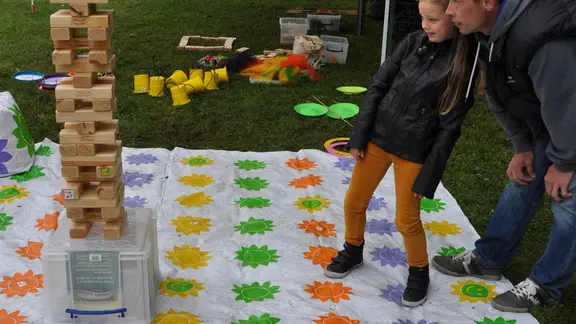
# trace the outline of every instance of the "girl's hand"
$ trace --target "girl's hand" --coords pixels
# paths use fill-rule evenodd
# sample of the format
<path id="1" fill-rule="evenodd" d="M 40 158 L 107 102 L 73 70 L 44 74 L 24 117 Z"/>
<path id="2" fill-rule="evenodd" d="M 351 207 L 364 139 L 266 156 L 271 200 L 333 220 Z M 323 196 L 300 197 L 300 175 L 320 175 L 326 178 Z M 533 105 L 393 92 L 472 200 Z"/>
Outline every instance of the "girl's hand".
<path id="1" fill-rule="evenodd" d="M 351 148 L 350 152 L 353 157 L 358 161 L 359 161 L 364 158 L 365 151 L 355 148 Z"/>
<path id="2" fill-rule="evenodd" d="M 414 193 L 414 197 L 416 198 L 423 199 L 424 197 L 424 196 L 417 193 Z"/>

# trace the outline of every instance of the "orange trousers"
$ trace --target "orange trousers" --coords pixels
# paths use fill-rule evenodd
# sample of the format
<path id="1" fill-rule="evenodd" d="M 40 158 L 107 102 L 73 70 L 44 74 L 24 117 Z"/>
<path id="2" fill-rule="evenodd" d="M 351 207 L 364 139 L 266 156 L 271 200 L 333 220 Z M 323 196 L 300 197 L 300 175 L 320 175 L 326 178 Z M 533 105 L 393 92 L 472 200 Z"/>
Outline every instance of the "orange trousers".
<path id="1" fill-rule="evenodd" d="M 424 267 L 428 265 L 428 261 L 426 237 L 420 217 L 420 201 L 411 190 L 414 182 L 422 168 L 422 164 L 414 163 L 400 158 L 386 152 L 370 142 L 365 152 L 364 158 L 355 164 L 349 188 L 346 195 L 344 206 L 346 228 L 345 233 L 345 241 L 356 246 L 363 244 L 366 222 L 366 211 L 373 194 L 388 170 L 391 164 L 394 163 L 394 173 L 396 197 L 396 210 L 395 223 L 398 230 L 403 236 L 409 266 Z"/>

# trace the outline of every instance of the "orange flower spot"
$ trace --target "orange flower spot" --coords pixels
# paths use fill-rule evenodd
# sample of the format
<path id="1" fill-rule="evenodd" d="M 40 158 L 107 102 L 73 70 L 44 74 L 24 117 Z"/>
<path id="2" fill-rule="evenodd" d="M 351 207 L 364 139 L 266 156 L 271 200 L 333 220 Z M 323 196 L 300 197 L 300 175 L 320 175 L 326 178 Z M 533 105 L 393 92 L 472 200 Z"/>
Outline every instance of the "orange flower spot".
<path id="1" fill-rule="evenodd" d="M 320 185 L 323 181 L 321 177 L 310 174 L 310 175 L 295 179 L 294 179 L 290 182 L 289 186 L 292 186 L 296 188 L 306 188 L 310 186 L 314 187 L 315 186 Z"/>
<path id="2" fill-rule="evenodd" d="M 16 253 L 31 260 L 38 259 L 41 257 L 41 250 L 43 246 L 43 243 L 39 242 L 28 241 L 28 242 L 27 246 L 21 247 L 16 251 Z"/>
<path id="3" fill-rule="evenodd" d="M 16 296 L 24 297 L 27 293 L 38 293 L 38 289 L 43 287 L 43 275 L 41 274 L 34 275 L 33 270 L 28 270 L 25 274 L 17 273 L 12 277 L 4 276 L 3 279 L 5 281 L 0 282 L 0 288 L 4 289 L 0 293 L 1 294 L 6 294 L 8 298 Z"/>
<path id="4" fill-rule="evenodd" d="M 15 311 L 11 313 L 8 313 L 6 309 L 0 309 L 0 324 L 22 324 L 27 323 L 27 316 L 20 316 L 19 313 L 21 311 Z"/>
<path id="5" fill-rule="evenodd" d="M 53 201 L 57 201 L 61 206 L 64 206 L 63 201 L 61 194 L 61 192 L 57 194 L 55 194 L 51 196 Z"/>
<path id="6" fill-rule="evenodd" d="M 307 259 L 312 260 L 314 265 L 320 265 L 325 270 L 329 264 L 332 263 L 332 259 L 338 255 L 338 251 L 332 247 L 317 246 L 309 246 L 310 251 L 303 253 L 306 260 Z"/>
<path id="7" fill-rule="evenodd" d="M 55 213 L 49 214 L 45 214 L 44 218 L 35 220 L 39 223 L 33 227 L 38 228 L 38 231 L 43 230 L 47 231 L 47 232 L 51 230 L 56 230 L 58 226 L 58 218 L 60 214 L 58 211 L 53 212 Z"/>
<path id="8" fill-rule="evenodd" d="M 360 321 L 351 319 L 347 316 L 343 316 L 335 315 L 337 314 L 331 312 L 328 316 L 322 316 L 317 320 L 313 320 L 314 323 L 319 324 L 360 324 Z"/>
<path id="9" fill-rule="evenodd" d="M 303 159 L 296 158 L 292 158 L 285 162 L 285 164 L 289 167 L 295 169 L 299 171 L 308 170 L 317 166 L 315 162 L 313 161 L 308 160 L 308 158 L 301 158 Z"/>
<path id="10" fill-rule="evenodd" d="M 300 225 L 299 223 L 299 228 L 304 229 L 306 233 L 312 233 L 318 237 L 323 236 L 325 237 L 336 236 L 336 232 L 334 230 L 335 226 L 334 224 L 330 224 L 325 221 L 321 221 L 319 222 L 313 219 L 309 221 L 304 219 Z"/>
<path id="11" fill-rule="evenodd" d="M 352 288 L 344 286 L 342 282 L 333 283 L 329 281 L 322 283 L 315 280 L 314 285 L 307 285 L 308 288 L 304 290 L 311 294 L 313 299 L 319 299 L 323 302 L 330 300 L 335 303 L 339 303 L 341 299 L 345 300 L 349 300 L 350 298 L 348 294 L 352 294 Z"/>

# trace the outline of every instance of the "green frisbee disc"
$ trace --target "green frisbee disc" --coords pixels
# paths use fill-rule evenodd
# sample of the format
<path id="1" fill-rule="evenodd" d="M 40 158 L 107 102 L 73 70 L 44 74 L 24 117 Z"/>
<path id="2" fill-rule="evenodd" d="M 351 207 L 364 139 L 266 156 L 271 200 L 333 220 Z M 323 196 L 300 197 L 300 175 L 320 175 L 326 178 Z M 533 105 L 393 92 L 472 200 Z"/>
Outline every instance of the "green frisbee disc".
<path id="1" fill-rule="evenodd" d="M 340 88 L 339 86 L 336 90 L 348 95 L 359 94 L 364 92 L 367 91 L 367 88 L 358 86 L 341 86 Z"/>
<path id="2" fill-rule="evenodd" d="M 359 110 L 359 106 L 356 105 L 351 103 L 338 103 L 330 106 L 331 111 L 327 113 L 327 116 L 331 118 L 338 119 L 341 117 L 345 119 L 353 117 L 358 114 Z M 333 111 L 339 115 L 340 117 L 331 112 Z"/>
<path id="3" fill-rule="evenodd" d="M 304 116 L 313 117 L 321 116 L 327 113 L 328 109 L 324 106 L 319 104 L 313 103 L 303 103 L 295 106 L 294 109 L 297 113 Z"/>

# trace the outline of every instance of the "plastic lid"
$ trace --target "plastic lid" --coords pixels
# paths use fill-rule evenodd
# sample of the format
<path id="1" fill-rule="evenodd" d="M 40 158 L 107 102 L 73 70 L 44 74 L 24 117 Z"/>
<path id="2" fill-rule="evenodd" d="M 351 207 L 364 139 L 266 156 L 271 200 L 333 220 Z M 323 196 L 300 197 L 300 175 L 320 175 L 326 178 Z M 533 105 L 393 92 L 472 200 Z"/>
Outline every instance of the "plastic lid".
<path id="1" fill-rule="evenodd" d="M 59 226 L 54 234 L 45 245 L 42 251 L 43 254 L 50 254 L 54 253 L 59 254 L 64 252 L 79 251 L 117 251 L 121 252 L 136 251 L 144 250 L 147 234 L 153 214 L 151 209 L 142 208 L 136 209 L 127 209 L 128 219 L 127 217 L 128 224 L 125 225 L 122 237 L 116 240 L 105 239 L 103 235 L 104 223 L 98 222 L 93 224 L 88 236 L 83 239 L 70 239 L 69 232 L 72 222 L 66 215 L 62 215 L 59 220 Z"/>

